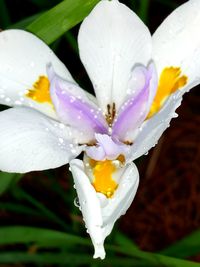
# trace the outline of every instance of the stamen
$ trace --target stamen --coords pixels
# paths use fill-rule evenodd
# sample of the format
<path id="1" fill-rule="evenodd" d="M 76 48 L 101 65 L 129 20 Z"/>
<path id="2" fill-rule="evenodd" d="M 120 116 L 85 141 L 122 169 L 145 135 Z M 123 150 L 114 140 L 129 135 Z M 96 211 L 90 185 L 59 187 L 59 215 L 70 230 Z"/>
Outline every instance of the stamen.
<path id="1" fill-rule="evenodd" d="M 116 106 L 114 102 L 112 105 L 112 109 L 109 103 L 107 106 L 107 114 L 105 115 L 107 123 L 111 128 L 116 115 Z"/>
<path id="2" fill-rule="evenodd" d="M 187 84 L 188 78 L 185 74 L 181 76 L 181 68 L 179 67 L 168 67 L 164 69 L 163 70 L 161 74 L 157 91 L 156 95 L 153 102 L 149 113 L 147 117 L 148 120 L 151 117 L 160 110 L 165 101 L 170 95 L 183 87 Z"/>
<path id="3" fill-rule="evenodd" d="M 38 80 L 33 84 L 33 88 L 29 90 L 26 94 L 27 97 L 30 98 L 35 101 L 40 103 L 44 103 L 46 102 L 50 104 L 52 104 L 50 94 L 50 83 L 47 77 L 45 76 L 40 76 Z"/>

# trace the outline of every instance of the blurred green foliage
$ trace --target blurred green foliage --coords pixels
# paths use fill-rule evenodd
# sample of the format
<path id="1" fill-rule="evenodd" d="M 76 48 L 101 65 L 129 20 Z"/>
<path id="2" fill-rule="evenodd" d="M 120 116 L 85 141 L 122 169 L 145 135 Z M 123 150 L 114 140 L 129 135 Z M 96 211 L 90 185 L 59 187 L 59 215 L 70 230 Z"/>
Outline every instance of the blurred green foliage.
<path id="1" fill-rule="evenodd" d="M 18 185 L 18 181 L 22 178 L 22 175 L 14 174 L 0 173 L 0 195 L 9 194 L 11 200 L 0 200 L 0 211 L 8 211 L 13 213 L 13 217 L 17 214 L 43 218 L 47 221 L 52 221 L 58 230 L 48 229 L 39 227 L 17 226 L 13 220 L 13 225 L 0 227 L 0 264 L 33 263 L 37 266 L 49 265 L 64 266 L 89 266 L 93 267 L 100 266 L 153 266 L 186 267 L 200 266 L 200 264 L 183 259 L 200 253 L 200 231 L 197 231 L 180 241 L 157 253 L 142 252 L 133 241 L 118 230 L 116 225 L 112 234 L 109 238 L 106 246 L 107 254 L 107 258 L 103 261 L 92 259 L 92 245 L 90 239 L 85 237 L 80 237 L 84 228 L 82 223 L 74 219 L 77 215 L 77 211 L 73 206 L 74 191 L 67 195 L 65 190 L 56 179 L 51 171 L 45 173 L 47 177 L 51 182 L 54 193 L 61 198 L 72 217 L 69 221 L 62 217 L 57 212 L 53 211 L 41 202 L 30 193 L 23 189 Z M 29 6 L 38 11 L 29 16 L 23 15 L 19 17 L 14 16 L 10 9 L 12 9 L 12 1 L 0 0 L 0 29 L 12 28 L 27 29 L 43 39 L 47 44 L 51 44 L 54 50 L 59 53 L 61 40 L 77 56 L 78 50 L 75 36 L 76 30 L 68 31 L 84 19 L 99 0 L 67 0 L 63 1 L 55 0 L 29 0 Z M 151 3 L 162 5 L 165 8 L 174 9 L 178 4 L 172 0 L 131 0 L 124 2 L 135 10 L 145 23 L 149 23 L 149 11 Z M 19 0 L 15 2 L 19 5 Z M 21 1 L 23 4 L 27 1 Z"/>

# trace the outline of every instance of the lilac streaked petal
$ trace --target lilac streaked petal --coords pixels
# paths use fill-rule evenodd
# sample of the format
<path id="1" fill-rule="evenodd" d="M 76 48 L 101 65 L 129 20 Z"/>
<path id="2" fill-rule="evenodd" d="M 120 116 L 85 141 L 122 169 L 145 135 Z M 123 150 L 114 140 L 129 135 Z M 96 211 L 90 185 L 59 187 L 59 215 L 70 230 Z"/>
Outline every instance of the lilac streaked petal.
<path id="1" fill-rule="evenodd" d="M 79 88 L 77 84 L 66 81 L 55 75 L 51 82 L 51 97 L 58 116 L 63 123 L 80 130 L 80 134 L 84 135 L 85 134 L 89 135 L 92 141 L 95 133 L 107 133 L 107 125 L 105 120 L 101 112 L 93 102 L 89 99 L 84 91 Z"/>
<path id="2" fill-rule="evenodd" d="M 122 141 L 133 141 L 129 140 L 130 132 L 133 133 L 141 124 L 145 119 L 147 115 L 152 101 L 156 91 L 157 85 L 156 71 L 155 73 L 154 68 L 153 62 L 148 68 L 141 66 L 137 66 L 135 71 L 133 68 L 133 75 L 139 75 L 140 79 L 142 74 L 145 79 L 145 83 L 143 83 L 143 87 L 139 90 L 137 87 L 137 96 L 133 88 L 133 93 L 124 103 L 120 108 L 119 113 L 113 126 L 112 136 L 116 137 Z M 135 80 L 137 80 L 136 76 Z"/>
<path id="3" fill-rule="evenodd" d="M 153 61 L 148 65 L 148 72 L 150 77 L 149 92 L 149 97 L 147 109 L 149 113 L 149 111 L 152 103 L 156 94 L 158 86 L 158 76 L 155 64 Z"/>
<path id="4" fill-rule="evenodd" d="M 121 154 L 125 156 L 128 155 L 129 149 L 129 147 L 120 142 L 114 141 L 110 136 L 103 134 L 95 134 L 95 135 L 97 142 L 97 146 L 89 147 L 86 148 L 86 152 L 89 157 L 94 159 L 98 161 L 107 159 L 109 160 L 113 160 L 117 158 Z"/>

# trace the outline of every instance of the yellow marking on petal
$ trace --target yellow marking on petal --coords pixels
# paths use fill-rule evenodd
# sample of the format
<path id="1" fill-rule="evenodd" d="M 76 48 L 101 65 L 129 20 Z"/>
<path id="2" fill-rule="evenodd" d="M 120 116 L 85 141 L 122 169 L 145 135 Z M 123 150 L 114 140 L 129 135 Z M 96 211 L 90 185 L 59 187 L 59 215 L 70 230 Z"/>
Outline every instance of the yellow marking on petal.
<path id="1" fill-rule="evenodd" d="M 166 67 L 162 72 L 160 76 L 160 78 L 156 95 L 154 99 L 148 115 L 147 118 L 148 119 L 151 117 L 160 110 L 165 101 L 171 94 L 176 92 L 179 88 L 180 89 L 187 84 L 188 78 L 186 75 L 181 75 L 181 68 L 179 67 Z"/>
<path id="2" fill-rule="evenodd" d="M 113 179 L 112 174 L 116 171 L 116 167 L 111 160 L 100 161 L 96 161 L 91 159 L 90 162 L 90 164 L 93 169 L 94 180 L 92 184 L 97 192 L 104 194 L 107 198 L 111 198 L 113 195 L 118 186 L 118 184 Z"/>
<path id="3" fill-rule="evenodd" d="M 38 80 L 33 84 L 33 88 L 29 90 L 26 96 L 37 102 L 42 103 L 47 103 L 52 104 L 50 94 L 50 83 L 47 77 L 45 76 L 40 76 Z"/>

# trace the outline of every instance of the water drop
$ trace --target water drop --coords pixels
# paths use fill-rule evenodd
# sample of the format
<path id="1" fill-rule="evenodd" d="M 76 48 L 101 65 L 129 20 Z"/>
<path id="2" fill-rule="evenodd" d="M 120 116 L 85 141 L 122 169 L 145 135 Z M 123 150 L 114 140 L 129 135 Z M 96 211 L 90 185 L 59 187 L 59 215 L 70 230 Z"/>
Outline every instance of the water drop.
<path id="1" fill-rule="evenodd" d="M 59 138 L 58 141 L 59 139 L 59 143 L 63 144 L 64 142 L 63 138 Z"/>
<path id="2" fill-rule="evenodd" d="M 23 104 L 19 101 L 15 101 L 15 105 L 20 105 Z"/>
<path id="3" fill-rule="evenodd" d="M 33 61 L 30 63 L 30 67 L 35 67 L 35 63 Z"/>
<path id="4" fill-rule="evenodd" d="M 71 152 L 74 154 L 76 154 L 76 149 L 71 149 Z"/>
<path id="5" fill-rule="evenodd" d="M 6 96 L 5 100 L 7 103 L 11 101 L 11 99 L 7 97 Z"/>
<path id="6" fill-rule="evenodd" d="M 61 123 L 59 125 L 60 129 L 64 129 L 65 127 L 65 125 Z"/>
<path id="7" fill-rule="evenodd" d="M 80 203 L 78 198 L 77 196 L 74 200 L 74 205 L 79 208 L 80 208 Z"/>

